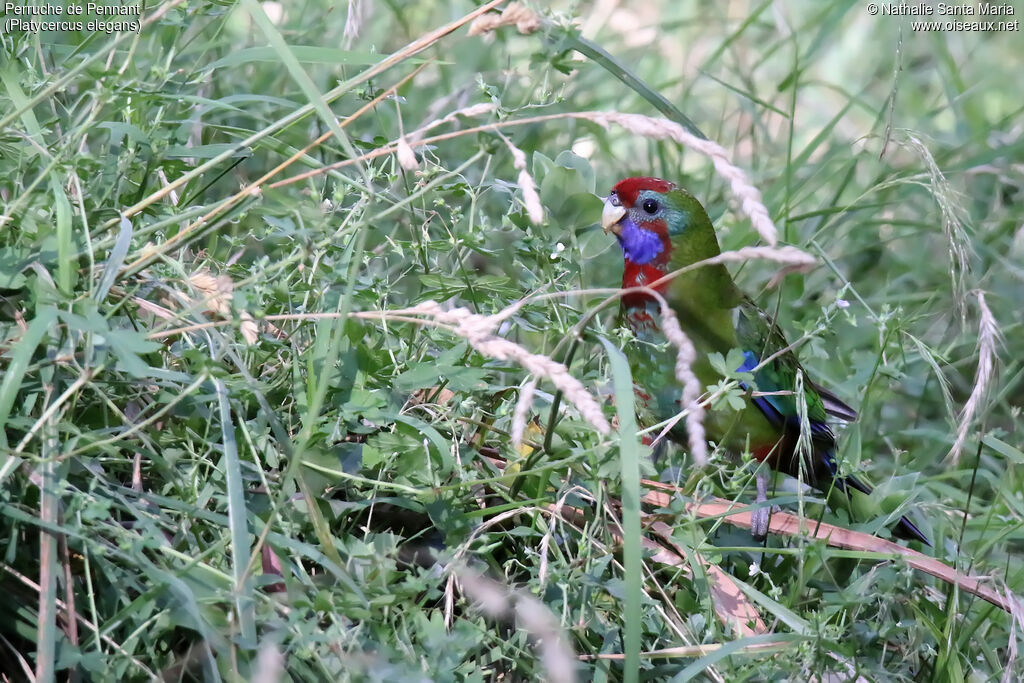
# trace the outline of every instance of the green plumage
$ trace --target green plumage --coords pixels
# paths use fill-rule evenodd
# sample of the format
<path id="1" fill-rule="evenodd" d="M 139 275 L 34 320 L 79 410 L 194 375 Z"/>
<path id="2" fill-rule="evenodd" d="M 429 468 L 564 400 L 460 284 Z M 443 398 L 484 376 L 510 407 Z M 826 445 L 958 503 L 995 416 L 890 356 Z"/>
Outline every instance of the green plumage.
<path id="1" fill-rule="evenodd" d="M 870 487 L 851 477 L 838 475 L 834 453 L 835 437 L 827 422 L 829 414 L 849 421 L 857 414 L 831 393 L 811 381 L 776 322 L 737 289 L 725 265 L 694 265 L 720 254 L 717 237 L 708 215 L 695 197 L 665 181 L 651 178 L 630 178 L 618 183 L 605 204 L 605 228 L 615 233 L 624 251 L 623 288 L 654 286 L 675 313 L 682 329 L 698 351 L 692 368 L 703 388 L 721 381 L 721 373 L 712 367 L 711 353 L 727 357 L 732 349 L 739 349 L 743 359 L 739 367 L 729 369 L 751 374 L 742 387 L 747 393 L 741 410 L 720 406 L 706 413 L 704 424 L 709 439 L 735 454 L 749 449 L 756 459 L 825 491 L 870 493 Z M 674 374 L 676 351 L 665 343 L 658 301 L 644 293 L 626 293 L 623 297 L 623 316 L 636 334 L 638 341 L 627 350 L 649 419 L 667 420 L 679 412 L 681 388 Z M 900 518 L 896 533 L 928 542 L 908 519 Z M 687 435 L 678 425 L 670 436 L 685 445 Z M 659 278 L 689 266 L 695 267 L 659 284 Z"/>

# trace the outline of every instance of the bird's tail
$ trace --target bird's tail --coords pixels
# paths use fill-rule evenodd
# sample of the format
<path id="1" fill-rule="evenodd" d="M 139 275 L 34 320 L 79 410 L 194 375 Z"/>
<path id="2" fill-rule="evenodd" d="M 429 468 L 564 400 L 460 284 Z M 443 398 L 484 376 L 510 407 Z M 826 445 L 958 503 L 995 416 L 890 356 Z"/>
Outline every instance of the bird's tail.
<path id="1" fill-rule="evenodd" d="M 921 530 L 909 519 L 903 515 L 892 529 L 893 534 L 899 538 L 907 540 L 916 540 L 921 542 L 929 547 L 932 547 L 931 543 Z M 836 484 L 843 492 L 848 494 L 848 486 L 870 496 L 872 491 L 871 487 L 852 476 L 847 476 L 836 479 Z"/>

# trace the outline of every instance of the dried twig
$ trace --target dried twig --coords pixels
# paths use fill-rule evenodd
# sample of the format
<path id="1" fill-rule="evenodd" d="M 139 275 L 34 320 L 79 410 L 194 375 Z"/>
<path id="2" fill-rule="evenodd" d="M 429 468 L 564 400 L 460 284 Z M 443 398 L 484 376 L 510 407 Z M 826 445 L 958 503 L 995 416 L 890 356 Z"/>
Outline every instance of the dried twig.
<path id="1" fill-rule="evenodd" d="M 788 513 L 776 512 L 771 516 L 770 533 L 789 536 L 806 536 L 824 540 L 829 546 L 876 553 L 900 558 L 909 565 L 981 598 L 1009 612 L 1021 609 L 1020 598 L 1014 595 L 1006 596 L 983 583 L 983 578 L 963 574 L 938 560 L 893 542 L 863 533 L 812 520 L 801 518 Z M 751 529 L 751 511 L 738 511 L 746 507 L 724 499 L 714 498 L 707 500 L 686 503 L 686 509 L 697 517 L 707 519 L 719 519 L 732 525 L 747 529 Z M 681 491 L 677 487 L 643 479 L 642 485 L 657 490 L 648 492 L 642 500 L 646 503 L 660 508 L 669 507 L 673 494 Z"/>

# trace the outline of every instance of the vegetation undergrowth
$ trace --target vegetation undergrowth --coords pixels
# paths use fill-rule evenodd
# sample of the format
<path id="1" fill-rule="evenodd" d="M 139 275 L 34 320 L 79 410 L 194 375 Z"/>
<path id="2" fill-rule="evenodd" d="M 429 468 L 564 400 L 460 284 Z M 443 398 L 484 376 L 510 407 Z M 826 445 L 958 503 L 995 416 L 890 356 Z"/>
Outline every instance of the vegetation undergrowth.
<path id="1" fill-rule="evenodd" d="M 550 7 L 476 3 L 168 2 L 144 8 L 139 33 L 5 32 L 0 70 L 0 547 L 0 668 L 8 680 L 717 680 L 1015 680 L 1020 677 L 1022 500 L 1024 182 L 1017 32 L 913 32 L 909 18 L 869 15 L 861 2 L 557 3 Z M 753 461 L 710 450 L 704 467 L 697 452 L 643 445 L 660 427 L 636 423 L 617 304 L 622 252 L 600 229 L 601 196 L 627 175 L 664 176 L 690 189 L 708 209 L 728 253 L 772 239 L 747 188 L 757 190 L 781 245 L 728 263 L 741 287 L 775 315 L 812 375 L 858 409 L 860 420 L 839 428 L 841 467 L 875 482 L 877 499 L 913 513 L 933 542 L 924 554 L 982 583 L 1001 605 L 856 539 L 888 535 L 887 518 L 851 518 L 790 481 L 776 480 L 771 501 L 809 525 L 758 544 L 735 520 L 701 513 L 700 501 L 729 499 L 741 513 L 753 499 Z M 733 357 L 704 401 L 741 401 Z M 846 546 L 813 537 L 815 522 L 858 532 Z"/>

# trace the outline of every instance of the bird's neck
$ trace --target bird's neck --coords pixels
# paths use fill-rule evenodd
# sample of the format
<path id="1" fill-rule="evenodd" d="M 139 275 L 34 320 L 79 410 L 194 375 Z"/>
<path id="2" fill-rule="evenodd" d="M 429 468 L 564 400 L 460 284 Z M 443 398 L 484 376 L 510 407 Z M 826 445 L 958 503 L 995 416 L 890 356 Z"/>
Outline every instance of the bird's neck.
<path id="1" fill-rule="evenodd" d="M 717 238 L 709 218 L 702 212 L 691 217 L 682 233 L 663 236 L 669 244 L 652 261 L 640 264 L 626 257 L 622 288 L 651 287 L 660 293 L 675 312 L 683 329 L 703 351 L 725 351 L 736 346 L 733 309 L 741 303 L 742 296 L 724 265 L 718 264 L 697 266 L 667 280 L 661 279 L 671 273 L 714 257 L 721 253 Z M 644 293 L 626 294 L 622 300 L 627 311 L 649 311 L 657 308 L 653 299 Z"/>
<path id="2" fill-rule="evenodd" d="M 707 266 L 683 273 L 670 280 L 659 280 L 672 271 L 655 263 L 639 264 L 626 259 L 623 277 L 623 288 L 649 287 L 662 295 L 679 320 L 682 329 L 700 350 L 707 352 L 718 351 L 724 353 L 737 345 L 732 309 L 739 304 L 740 295 L 727 271 L 720 265 Z M 640 338 L 645 339 L 656 333 L 660 326 L 655 322 L 660 306 L 654 298 L 643 292 L 624 294 L 623 303 L 628 321 Z"/>
<path id="3" fill-rule="evenodd" d="M 736 338 L 733 309 L 739 305 L 741 296 L 724 265 L 710 265 L 679 275 L 669 287 L 666 298 L 679 319 L 681 326 L 699 349 L 706 352 L 717 351 L 724 353 L 738 345 Z"/>

